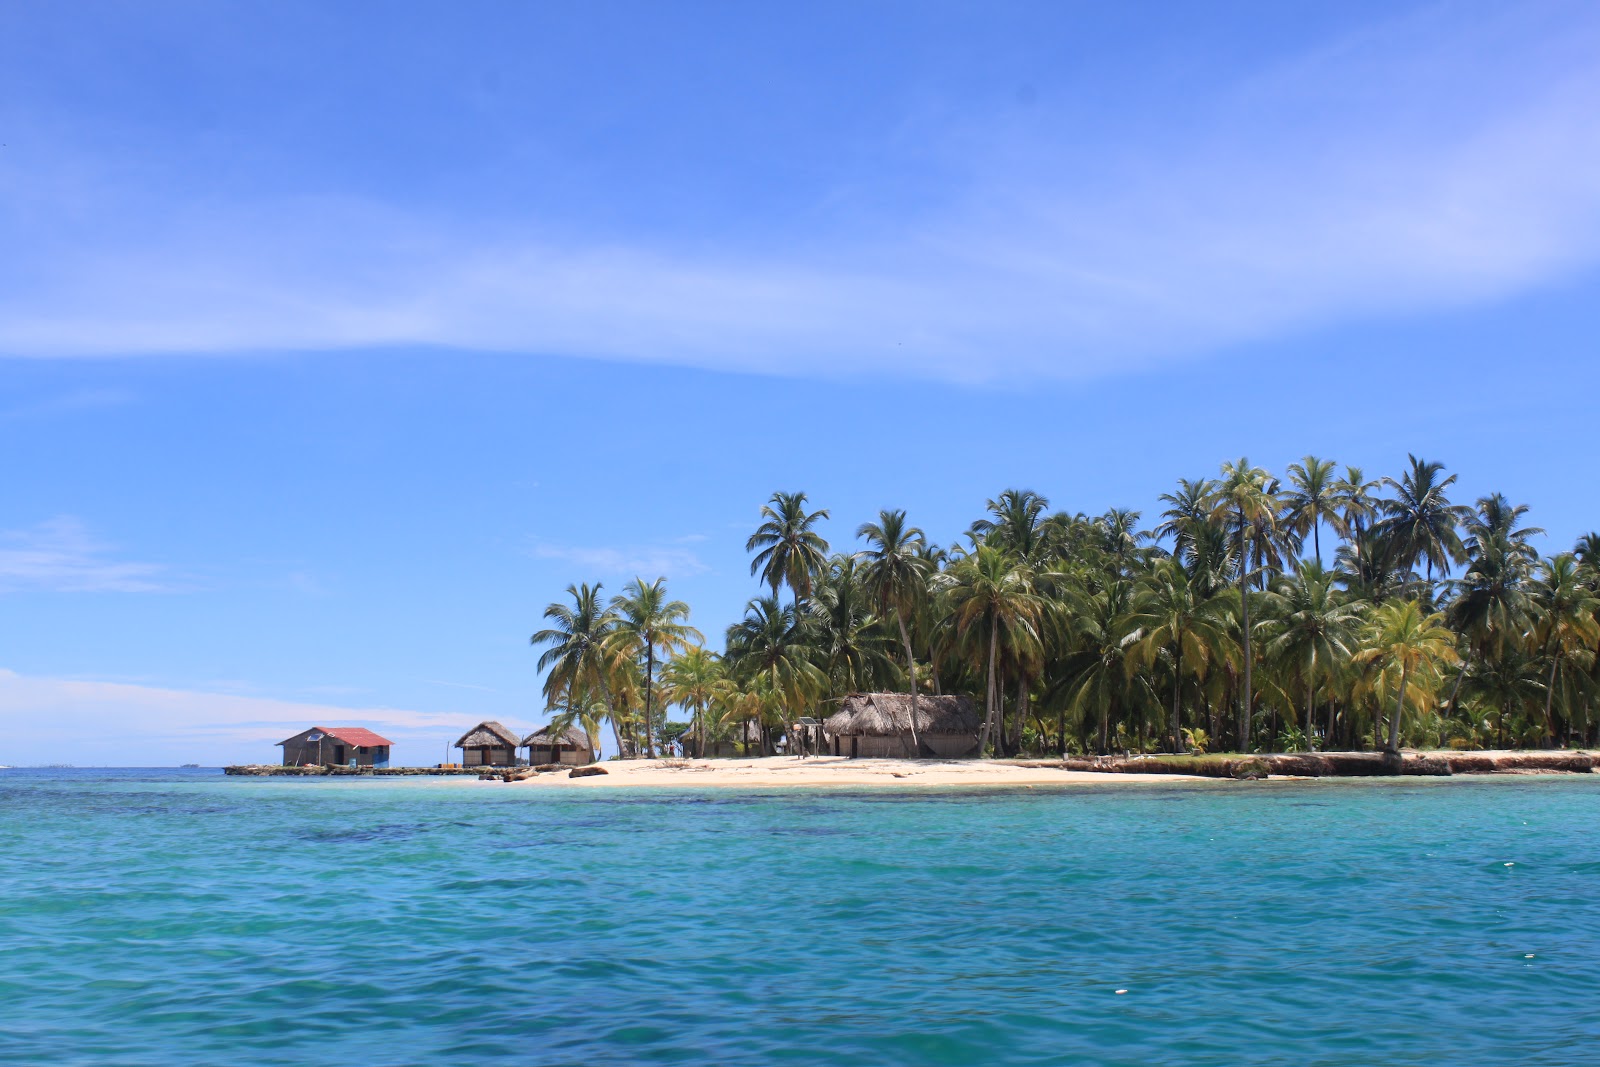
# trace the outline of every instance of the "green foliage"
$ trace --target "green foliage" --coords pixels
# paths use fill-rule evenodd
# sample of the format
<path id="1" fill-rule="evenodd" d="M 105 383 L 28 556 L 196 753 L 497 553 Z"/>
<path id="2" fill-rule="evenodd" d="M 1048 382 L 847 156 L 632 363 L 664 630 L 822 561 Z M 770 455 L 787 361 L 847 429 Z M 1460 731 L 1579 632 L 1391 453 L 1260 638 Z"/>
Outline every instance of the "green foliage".
<path id="1" fill-rule="evenodd" d="M 701 647 L 684 603 L 667 599 L 663 580 L 637 580 L 606 604 L 597 585 L 575 585 L 544 613 L 550 625 L 534 635 L 547 707 L 594 731 L 609 720 L 618 748 L 630 755 L 653 750 L 656 743 L 730 743 L 759 752 L 801 715 L 827 716 L 840 696 L 865 689 L 967 694 L 984 708 L 980 745 L 997 754 L 1355 748 L 1410 745 L 1469 747 L 1600 743 L 1600 533 L 1580 538 L 1572 553 L 1540 560 L 1525 507 L 1492 493 L 1468 508 L 1449 500 L 1457 478 L 1438 463 L 1411 457 L 1400 477 L 1376 479 L 1309 455 L 1288 467 L 1284 481 L 1244 459 L 1222 465 L 1217 478 L 1181 479 L 1149 531 L 1136 511 L 1116 507 L 1098 515 L 1053 511 L 1044 495 L 1012 487 L 993 497 L 956 547 L 940 548 L 895 508 L 856 528 L 860 552 L 831 555 L 819 528 L 829 511 L 810 507 L 805 493 L 774 493 L 748 543 L 752 572 L 768 589 L 727 632 L 722 655 Z M 683 723 L 666 721 L 667 707 L 681 708 Z"/>

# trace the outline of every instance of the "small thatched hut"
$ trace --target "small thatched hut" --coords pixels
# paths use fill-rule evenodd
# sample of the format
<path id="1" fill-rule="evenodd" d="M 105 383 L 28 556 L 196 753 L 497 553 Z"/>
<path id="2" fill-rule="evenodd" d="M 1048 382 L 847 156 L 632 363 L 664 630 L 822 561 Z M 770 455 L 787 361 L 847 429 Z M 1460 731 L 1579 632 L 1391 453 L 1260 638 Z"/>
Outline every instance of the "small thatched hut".
<path id="1" fill-rule="evenodd" d="M 513 766 L 516 762 L 516 752 L 522 743 L 518 735 L 498 722 L 488 721 L 479 724 L 462 736 L 453 746 L 463 750 L 463 766 Z"/>
<path id="2" fill-rule="evenodd" d="M 596 754 L 586 733 L 575 725 L 552 735 L 548 726 L 525 737 L 521 743 L 529 749 L 529 763 L 536 766 L 541 764 L 558 763 L 577 766 L 592 763 Z"/>
<path id="3" fill-rule="evenodd" d="M 851 694 L 840 702 L 840 710 L 825 720 L 823 726 L 828 751 L 835 755 L 896 758 L 911 755 L 911 695 L 896 693 Z M 980 717 L 971 700 L 963 696 L 934 696 L 917 694 L 917 733 L 923 749 L 918 755 L 950 758 L 971 755 L 977 748 Z"/>

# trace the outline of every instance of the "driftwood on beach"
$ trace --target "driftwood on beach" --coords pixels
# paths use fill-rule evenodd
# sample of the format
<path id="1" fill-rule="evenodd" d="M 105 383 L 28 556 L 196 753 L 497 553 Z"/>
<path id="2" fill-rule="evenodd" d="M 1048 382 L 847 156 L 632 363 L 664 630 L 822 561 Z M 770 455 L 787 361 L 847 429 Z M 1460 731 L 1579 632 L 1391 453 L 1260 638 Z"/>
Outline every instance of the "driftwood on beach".
<path id="1" fill-rule="evenodd" d="M 1046 761 L 1017 761 L 1018 765 L 1032 767 L 1058 767 L 1065 770 L 1106 773 L 1176 774 L 1218 778 L 1247 779 L 1274 776 L 1317 777 L 1433 776 L 1522 773 L 1591 773 L 1597 758 L 1587 752 L 1430 752 L 1407 752 L 1397 756 L 1376 752 L 1307 753 L 1224 756 L 1191 756 L 1187 755 L 1075 758 Z"/>

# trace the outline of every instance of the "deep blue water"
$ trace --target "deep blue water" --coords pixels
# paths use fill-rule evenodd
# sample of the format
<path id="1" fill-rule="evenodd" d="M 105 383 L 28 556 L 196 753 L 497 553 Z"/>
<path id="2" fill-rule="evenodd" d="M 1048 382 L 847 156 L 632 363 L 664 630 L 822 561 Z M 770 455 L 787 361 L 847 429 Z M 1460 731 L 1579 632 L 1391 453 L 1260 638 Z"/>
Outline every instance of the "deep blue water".
<path id="1" fill-rule="evenodd" d="M 1221 784 L 940 792 L 551 791 L 424 779 L 347 781 L 226 779 L 217 771 L 50 771 L 0 770 L 0 1062 L 38 1064 L 566 1064 L 1570 1064 L 1588 1061 L 1600 1029 L 1600 778 Z"/>

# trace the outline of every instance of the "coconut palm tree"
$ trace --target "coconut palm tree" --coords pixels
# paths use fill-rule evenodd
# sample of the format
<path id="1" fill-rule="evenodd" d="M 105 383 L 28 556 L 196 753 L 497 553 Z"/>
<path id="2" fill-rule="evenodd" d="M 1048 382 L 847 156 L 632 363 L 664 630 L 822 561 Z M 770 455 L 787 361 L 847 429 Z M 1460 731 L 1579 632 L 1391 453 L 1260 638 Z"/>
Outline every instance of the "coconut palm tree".
<path id="1" fill-rule="evenodd" d="M 1162 513 L 1162 521 L 1155 530 L 1157 538 L 1171 538 L 1173 542 L 1173 556 L 1186 557 L 1199 532 L 1213 526 L 1211 502 L 1215 491 L 1215 485 L 1208 479 L 1180 479 L 1177 492 L 1160 495 L 1159 500 L 1169 506 Z"/>
<path id="2" fill-rule="evenodd" d="M 1367 480 L 1361 467 L 1346 466 L 1344 474 L 1334 483 L 1333 493 L 1344 537 L 1358 537 L 1368 528 L 1378 515 L 1378 499 L 1375 492 L 1382 486 L 1378 480 Z"/>
<path id="3" fill-rule="evenodd" d="M 1559 742 L 1554 715 L 1554 703 L 1559 673 L 1565 662 L 1583 653 L 1589 653 L 1600 640 L 1600 623 L 1596 617 L 1600 610 L 1600 601 L 1585 583 L 1580 564 L 1574 554 L 1564 553 L 1540 564 L 1539 575 L 1532 584 L 1535 621 L 1532 636 L 1540 655 L 1549 660 L 1544 713 L 1547 738 Z"/>
<path id="4" fill-rule="evenodd" d="M 764 679 L 769 691 L 779 703 L 786 734 L 795 713 L 822 695 L 827 685 L 826 675 L 815 662 L 816 652 L 807 621 L 792 605 L 783 606 L 775 596 L 755 598 L 748 602 L 744 619 L 729 628 L 726 637 L 726 658 L 734 675 L 747 681 L 758 677 Z M 767 745 L 763 731 L 763 752 Z"/>
<path id="5" fill-rule="evenodd" d="M 1510 641 L 1521 639 L 1527 628 L 1530 603 L 1527 586 L 1538 557 L 1528 538 L 1545 532 L 1540 528 L 1520 526 L 1528 507 L 1510 505 L 1504 496 L 1496 494 L 1478 499 L 1476 510 L 1465 521 L 1467 566 L 1461 579 L 1450 584 L 1455 595 L 1445 613 L 1451 626 L 1464 637 L 1463 662 L 1452 690 L 1448 715 L 1454 714 L 1458 692 L 1472 660 L 1502 655 Z"/>
<path id="6" fill-rule="evenodd" d="M 999 647 L 1003 637 L 1014 642 L 1038 642 L 1043 603 L 1034 590 L 1030 571 L 1007 551 L 982 542 L 938 577 L 948 597 L 950 616 L 961 639 L 980 637 L 987 640 L 985 718 L 979 749 L 980 754 L 985 750 L 994 727 L 997 692 L 995 678 Z"/>
<path id="7" fill-rule="evenodd" d="M 1053 527 L 1045 515 L 1049 503 L 1046 498 L 1029 490 L 1007 489 L 996 498 L 988 501 L 985 506 L 991 517 L 974 521 L 970 531 L 974 543 L 981 542 L 1008 551 L 1025 564 L 1037 568 L 1050 550 L 1049 538 Z"/>
<path id="8" fill-rule="evenodd" d="M 1416 600 L 1395 600 L 1377 607 L 1371 615 L 1363 648 L 1352 657 L 1352 663 L 1374 665 L 1386 673 L 1399 672 L 1394 710 L 1390 722 L 1386 751 L 1392 756 L 1398 757 L 1401 718 L 1409 686 L 1414 682 L 1434 681 L 1440 667 L 1455 665 L 1459 660 L 1455 647 L 1455 637 L 1445 624 L 1443 614 L 1425 614 Z"/>
<path id="9" fill-rule="evenodd" d="M 906 661 L 906 676 L 909 693 L 912 742 L 914 749 L 920 754 L 921 743 L 916 731 L 918 691 L 915 656 L 906 620 L 926 597 L 932 564 L 925 552 L 926 538 L 921 529 L 907 524 L 905 510 L 881 510 L 877 523 L 862 523 L 855 535 L 867 541 L 870 547 L 859 555 L 865 564 L 863 579 L 877 601 L 879 613 L 892 613 L 897 625 Z"/>
<path id="10" fill-rule="evenodd" d="M 610 683 L 619 666 L 611 644 L 617 617 L 600 603 L 602 584 L 584 584 L 566 586 L 571 603 L 551 602 L 542 613 L 553 625 L 532 635 L 529 642 L 536 647 L 546 646 L 536 665 L 545 675 L 543 693 L 548 708 L 586 706 L 597 692 L 601 696 L 611 723 L 618 754 L 625 755 L 616 706 L 612 698 Z"/>
<path id="11" fill-rule="evenodd" d="M 1320 545 L 1320 526 L 1326 522 L 1337 534 L 1344 532 L 1334 463 L 1307 454 L 1299 463 L 1291 464 L 1288 469 L 1289 481 L 1292 488 L 1285 498 L 1284 523 L 1302 538 L 1309 532 L 1312 536 L 1316 560 L 1320 566 L 1323 561 Z"/>
<path id="12" fill-rule="evenodd" d="M 780 585 L 788 584 L 796 606 L 810 596 L 815 579 L 827 565 L 829 549 L 828 543 L 814 528 L 819 521 L 831 517 L 828 509 L 806 512 L 807 496 L 804 492 L 795 493 L 775 492 L 761 511 L 762 523 L 746 542 L 746 552 L 756 552 L 750 567 L 750 575 L 759 575 L 777 597 Z"/>
<path id="13" fill-rule="evenodd" d="M 1448 491 L 1458 478 L 1455 474 L 1442 478 L 1443 463 L 1419 460 L 1415 455 L 1409 455 L 1410 468 L 1399 481 L 1385 477 L 1382 483 L 1396 493 L 1395 499 L 1379 501 L 1379 508 L 1385 517 L 1381 525 L 1383 537 L 1391 545 L 1397 564 L 1409 568 L 1425 562 L 1427 580 L 1431 583 L 1435 569 L 1448 576 L 1451 565 L 1463 562 L 1467 556 L 1458 529 L 1468 514 L 1468 509 L 1449 503 Z"/>
<path id="14" fill-rule="evenodd" d="M 610 607 L 615 618 L 613 640 L 617 648 L 624 651 L 642 665 L 644 736 L 648 757 L 656 757 L 653 691 L 658 657 L 665 658 L 689 645 L 704 642 L 701 633 L 686 622 L 691 610 L 684 601 L 668 599 L 665 577 L 647 583 L 637 577 L 625 586 L 623 594 L 613 598 Z"/>
<path id="15" fill-rule="evenodd" d="M 1134 629 L 1139 653 L 1145 665 L 1152 663 L 1160 652 L 1170 656 L 1173 677 L 1169 729 L 1174 753 L 1183 750 L 1183 737 L 1180 716 L 1180 691 L 1185 672 L 1202 681 L 1212 657 L 1227 644 L 1224 604 L 1215 598 L 1204 597 L 1181 565 L 1171 559 L 1159 561 L 1134 594 L 1126 624 Z M 1114 623 L 1112 631 L 1122 628 Z"/>
<path id="16" fill-rule="evenodd" d="M 1334 576 L 1315 562 L 1304 562 L 1293 576 L 1280 577 L 1267 596 L 1265 605 L 1272 635 L 1266 646 L 1267 656 L 1293 665 L 1304 686 L 1305 702 L 1304 733 L 1307 747 L 1314 750 L 1313 709 L 1318 676 L 1328 679 L 1351 654 L 1351 645 L 1362 617 L 1359 604 L 1349 602 L 1336 588 Z"/>
<path id="17" fill-rule="evenodd" d="M 1241 726 L 1241 743 L 1246 752 L 1250 746 L 1253 693 L 1251 632 L 1248 583 L 1250 568 L 1252 530 L 1259 545 L 1263 530 L 1270 531 L 1275 527 L 1280 507 L 1275 482 L 1265 470 L 1251 465 L 1246 457 L 1224 465 L 1209 501 L 1212 518 L 1229 521 L 1234 526 L 1238 565 L 1243 672 Z"/>
<path id="18" fill-rule="evenodd" d="M 695 736 L 698 754 L 705 754 L 707 739 L 707 716 L 725 680 L 722 659 L 718 654 L 696 644 L 688 648 L 665 664 L 661 676 L 663 702 L 688 709 L 691 713 L 691 729 Z"/>
<path id="19" fill-rule="evenodd" d="M 854 556 L 835 555 L 803 611 L 812 624 L 807 631 L 817 653 L 817 662 L 827 673 L 835 692 L 854 692 L 887 688 L 895 683 L 894 640 L 876 611 L 876 601 Z"/>

